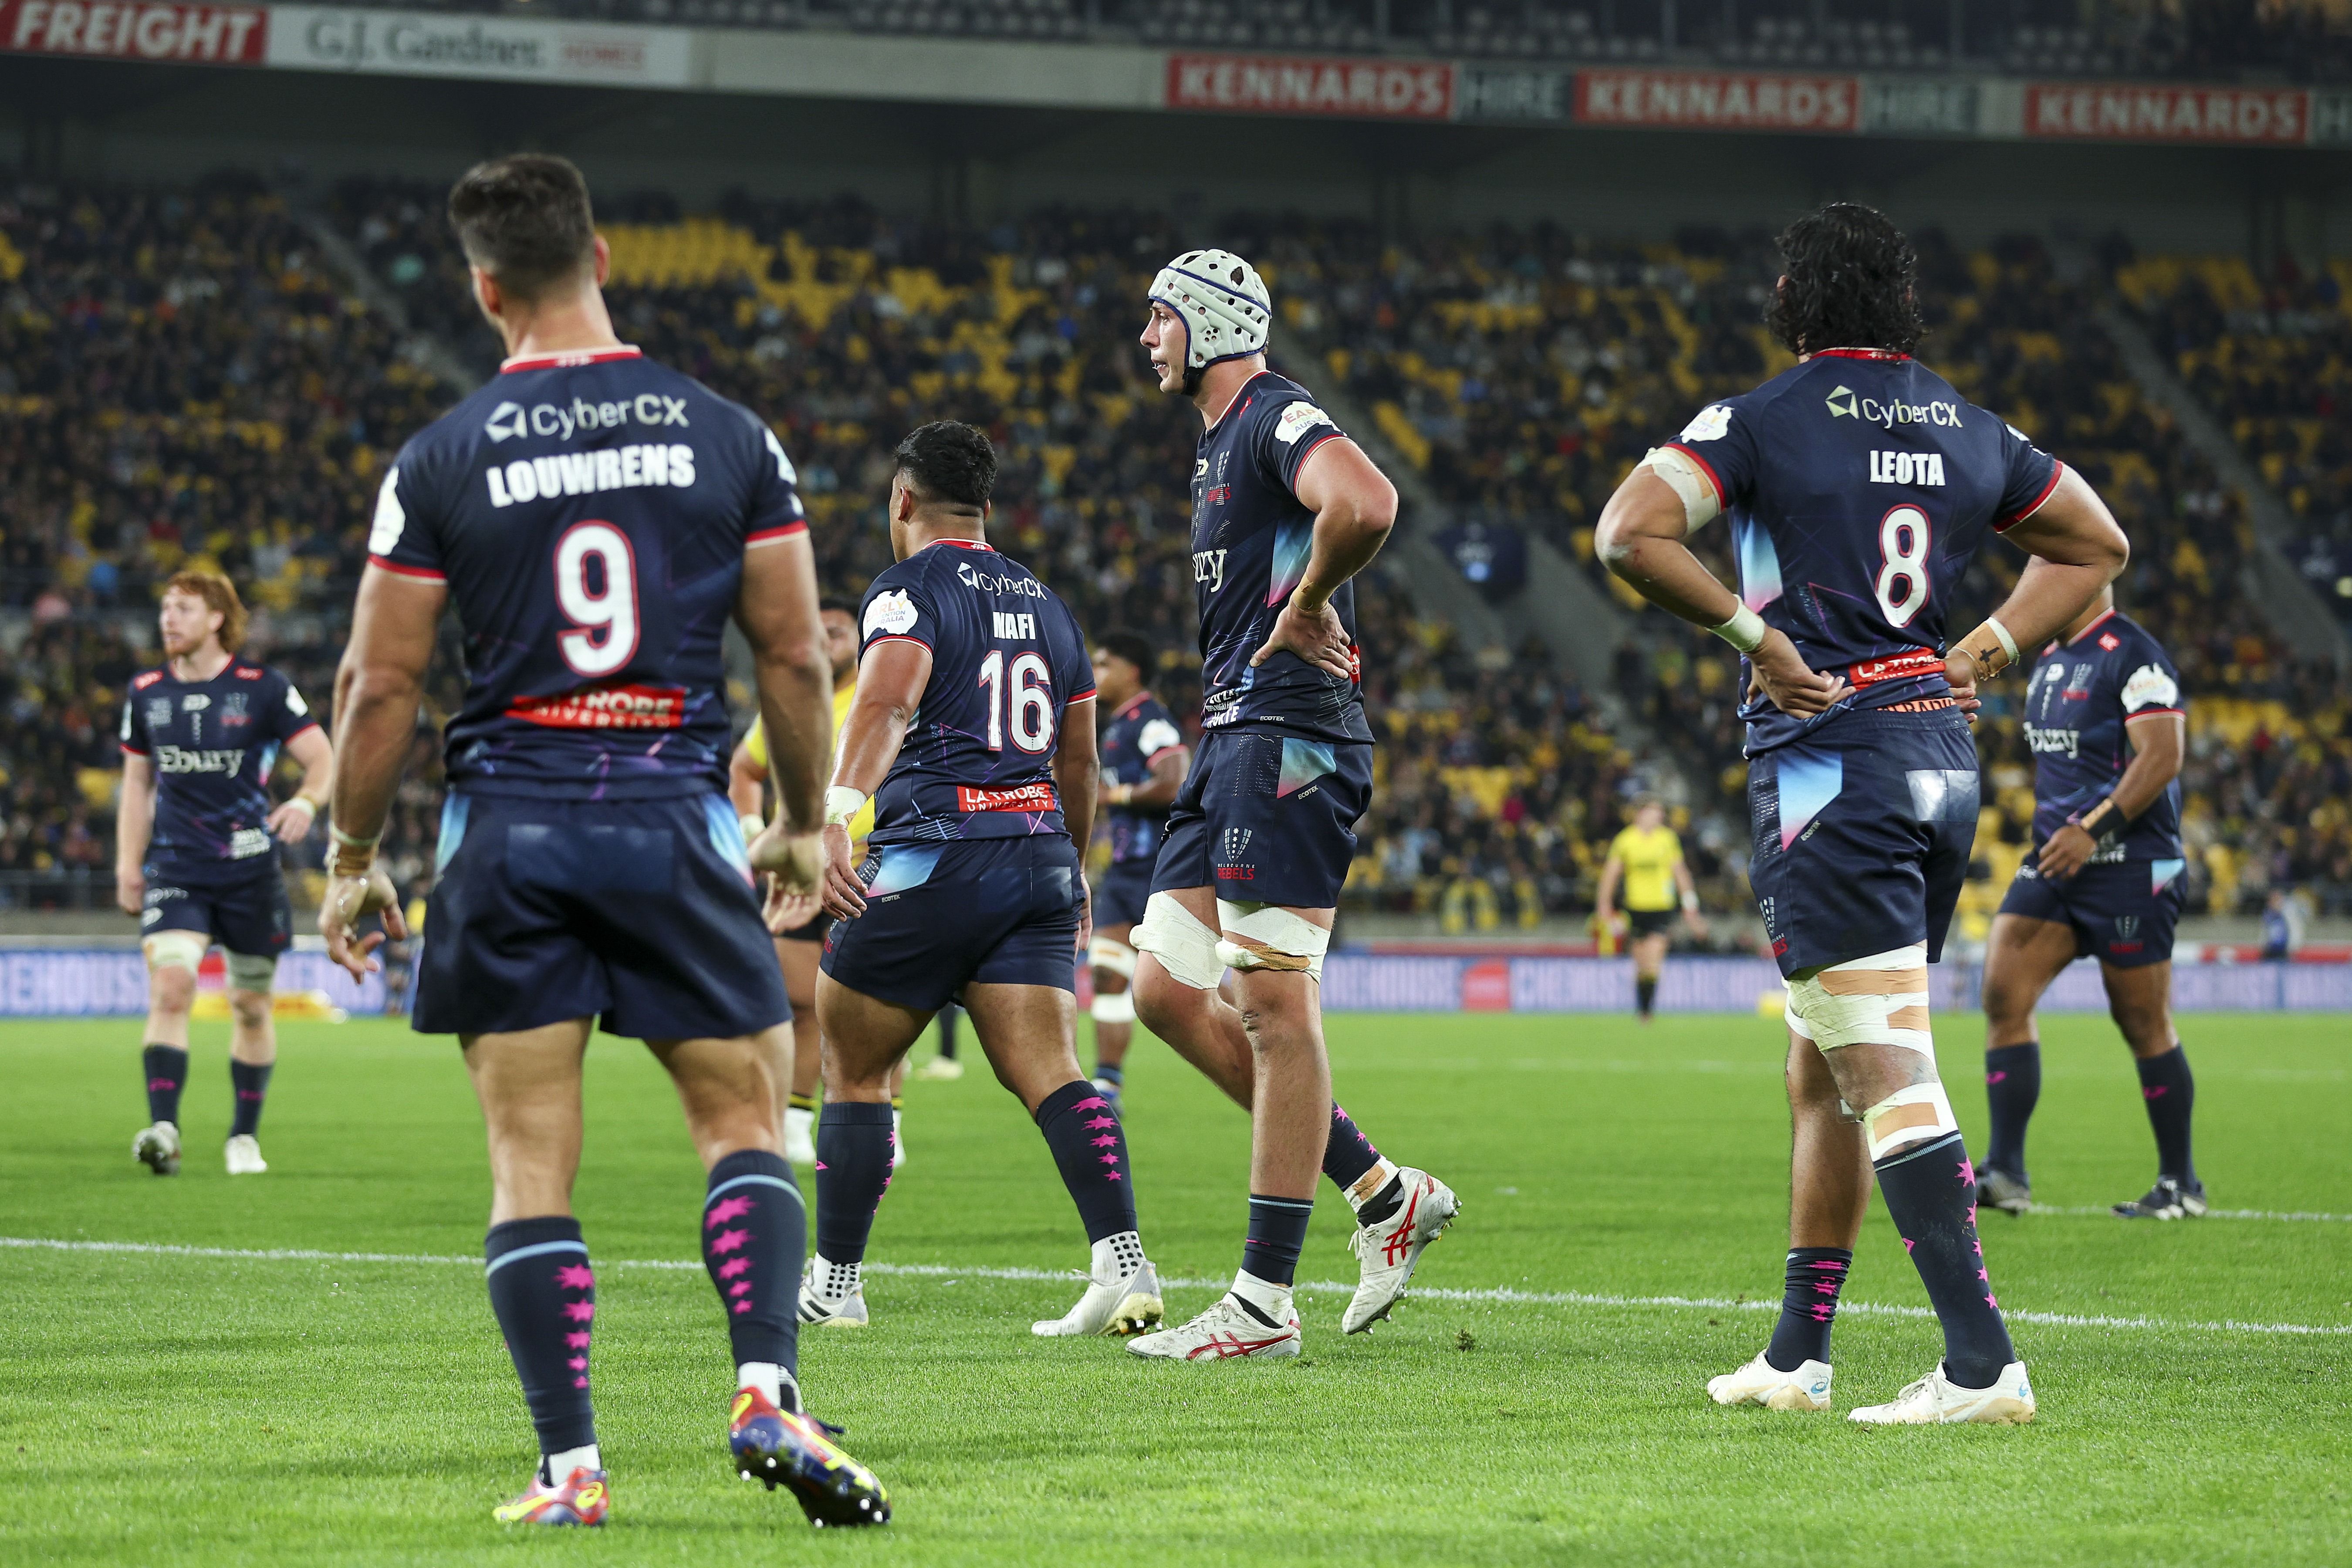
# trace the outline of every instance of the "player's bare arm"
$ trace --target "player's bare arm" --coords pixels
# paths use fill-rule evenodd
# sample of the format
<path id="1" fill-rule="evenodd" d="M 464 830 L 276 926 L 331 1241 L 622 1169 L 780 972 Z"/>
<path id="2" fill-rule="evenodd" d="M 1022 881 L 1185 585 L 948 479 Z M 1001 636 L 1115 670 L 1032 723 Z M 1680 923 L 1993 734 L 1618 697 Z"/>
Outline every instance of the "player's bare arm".
<path id="1" fill-rule="evenodd" d="M 404 939 L 408 934 L 396 891 L 373 858 L 415 731 L 424 684 L 447 591 L 444 583 L 390 572 L 371 563 L 362 573 L 349 641 L 337 672 L 333 712 L 335 730 L 331 820 L 336 841 L 318 922 L 331 958 L 358 978 L 378 964 L 369 954 L 386 938 Z M 381 910 L 385 931 L 360 939 L 355 929 L 359 919 Z"/>
<path id="2" fill-rule="evenodd" d="M 823 875 L 819 844 L 825 763 L 832 754 L 832 672 L 827 643 L 820 615 L 812 546 L 804 531 L 748 549 L 736 619 L 752 647 L 759 701 L 778 802 L 777 817 L 749 849 L 752 868 L 775 874 L 779 889 L 790 893 L 813 891 Z"/>
<path id="3" fill-rule="evenodd" d="M 1622 858 L 1612 853 L 1605 860 L 1596 893 L 1596 914 L 1604 928 L 1613 931 L 1618 927 L 1613 898 L 1622 877 L 1624 868 Z"/>
<path id="4" fill-rule="evenodd" d="M 2060 827 L 2042 846 L 2036 867 L 2043 877 L 2061 879 L 2074 876 L 2098 849 L 2101 838 L 2143 815 L 2179 773 L 2185 755 L 2185 716 L 2177 712 L 2146 713 L 2126 719 L 2126 728 L 2134 754 L 2110 795 L 2078 821 Z"/>
<path id="5" fill-rule="evenodd" d="M 1310 559 L 1305 574 L 1276 619 L 1268 641 L 1253 655 L 1252 665 L 1260 665 L 1278 651 L 1287 651 L 1343 679 L 1355 675 L 1355 657 L 1349 637 L 1329 600 L 1340 586 L 1370 563 L 1394 527 L 1398 502 L 1393 486 L 1350 439 L 1341 437 L 1323 442 L 1307 457 L 1293 489 L 1299 502 L 1315 512 Z"/>
<path id="6" fill-rule="evenodd" d="M 768 782 L 768 772 L 752 760 L 748 742 L 739 743 L 730 756 L 728 790 L 730 802 L 741 819 L 762 818 L 764 802 L 762 793 Z"/>
<path id="7" fill-rule="evenodd" d="M 1703 941 L 1707 937 L 1707 923 L 1700 909 L 1695 879 L 1686 861 L 1677 859 L 1672 870 L 1677 888 L 1685 923 L 1694 937 Z"/>
<path id="8" fill-rule="evenodd" d="M 123 769 L 116 826 L 117 849 L 116 873 L 118 905 L 125 913 L 136 916 L 142 912 L 146 886 L 143 866 L 153 826 L 156 795 L 156 776 L 152 758 L 127 752 L 122 756 Z"/>
<path id="9" fill-rule="evenodd" d="M 295 795 L 273 810 L 267 818 L 267 826 L 281 842 L 291 845 L 306 840 L 331 792 L 333 769 L 333 749 L 322 729 L 308 728 L 284 743 L 287 752 L 305 772 Z"/>
<path id="10" fill-rule="evenodd" d="M 1947 660 L 1947 679 L 1956 697 L 1973 701 L 1978 683 L 2018 662 L 2020 649 L 2038 646 L 2071 624 L 2128 563 L 2129 542 L 2105 503 L 2077 472 L 2068 468 L 2041 507 L 2009 528 L 2003 537 L 2032 555 L 2011 594 L 1993 616 L 1954 644 Z"/>
<path id="11" fill-rule="evenodd" d="M 900 750 L 930 677 L 933 660 L 931 650 L 917 640 L 893 639 L 875 645 L 861 662 L 855 698 L 845 721 L 829 793 L 852 791 L 860 798 L 846 810 L 828 809 L 824 832 L 824 897 L 825 910 L 838 919 L 853 919 L 865 911 L 864 889 L 850 860 L 847 818 L 878 790 Z"/>
<path id="12" fill-rule="evenodd" d="M 1098 740 L 1094 721 L 1096 699 L 1091 694 L 1066 704 L 1052 769 L 1070 842 L 1083 849 L 1090 838 L 1100 774 Z M 1085 881 L 1081 854 L 1080 885 L 1082 899 L 1076 949 L 1086 952 L 1092 939 L 1091 891 Z"/>
<path id="13" fill-rule="evenodd" d="M 1740 616 L 1753 614 L 1695 556 L 1685 542 L 1693 525 L 1686 499 L 1650 468 L 1639 466 L 1610 498 L 1596 531 L 1596 548 L 1607 568 L 1652 602 L 1692 625 L 1719 633 L 1742 630 Z M 1810 718 L 1826 710 L 1849 693 L 1844 679 L 1813 672 L 1785 632 L 1759 624 L 1746 632 L 1761 639 L 1744 650 L 1750 662 L 1752 685 L 1785 713 Z"/>
<path id="14" fill-rule="evenodd" d="M 1150 777 L 1144 784 L 1130 784 L 1105 782 L 1099 785 L 1097 801 L 1102 806 L 1167 807 L 1174 803 L 1188 774 L 1191 763 L 1191 748 L 1180 745 L 1165 747 L 1152 757 L 1149 764 Z M 1074 842 L 1085 842 L 1074 834 Z"/>

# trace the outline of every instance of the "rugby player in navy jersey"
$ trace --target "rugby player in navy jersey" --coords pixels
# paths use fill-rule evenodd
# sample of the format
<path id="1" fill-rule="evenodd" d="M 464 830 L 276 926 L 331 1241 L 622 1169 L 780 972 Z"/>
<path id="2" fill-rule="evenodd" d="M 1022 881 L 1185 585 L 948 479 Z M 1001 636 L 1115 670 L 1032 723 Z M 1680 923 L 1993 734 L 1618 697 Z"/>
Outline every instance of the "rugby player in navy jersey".
<path id="1" fill-rule="evenodd" d="M 1333 1100 L 1319 1012 L 1320 966 L 1371 786 L 1371 733 L 1364 715 L 1350 579 L 1371 562 L 1395 521 L 1395 489 L 1298 384 L 1267 371 L 1264 353 L 1272 308 L 1263 279 L 1237 255 L 1208 249 L 1183 254 L 1157 274 L 1141 337 L 1163 393 L 1188 397 L 1204 422 L 1192 479 L 1192 544 L 1203 668 L 1202 743 L 1171 813 L 1142 921 L 1134 928 L 1138 1016 L 1253 1115 L 1249 1225 L 1243 1262 L 1230 1291 L 1193 1321 L 1131 1343 L 1137 1354 L 1192 1360 L 1297 1356 L 1302 1342 L 1291 1289 L 1320 1167 L 1354 1208 L 1360 1284 L 1342 1319 L 1346 1332 L 1364 1331 L 1393 1309 L 1424 1248 L 1453 1219 L 1455 1195 L 1423 1171 L 1391 1165 Z M 1235 970 L 1237 1007 L 1219 994 L 1226 968 Z"/>
<path id="2" fill-rule="evenodd" d="M 1170 810 L 1189 772 L 1191 753 L 1172 714 L 1148 688 L 1149 676 L 1158 666 L 1151 642 L 1136 633 L 1115 630 L 1097 640 L 1093 656 L 1098 706 L 1107 715 L 1102 724 L 1100 808 L 1106 813 L 1111 860 L 1102 886 L 1094 892 L 1094 936 L 1088 952 L 1092 969 L 1097 1088 L 1118 1105 L 1124 1086 L 1123 1067 L 1136 1014 L 1131 984 L 1137 961 L 1130 936 L 1143 911 Z"/>
<path id="3" fill-rule="evenodd" d="M 445 737 L 447 788 L 412 1019 L 419 1032 L 457 1035 L 485 1117 L 494 1187 L 485 1270 L 496 1318 L 522 1384 L 543 1457 L 530 1487 L 495 1512 L 505 1522 L 598 1524 L 611 1505 L 589 1392 L 595 1278 L 571 1199 L 582 1146 L 582 1062 L 592 1025 L 644 1041 L 672 1077 L 709 1183 L 694 1234 L 725 1316 L 733 1373 L 728 1462 L 742 1477 L 786 1486 L 817 1523 L 870 1525 L 888 1519 L 886 1491 L 803 1410 L 794 1368 L 805 1208 L 782 1148 L 781 1112 L 793 1050 L 782 981 L 752 887 L 755 868 L 803 892 L 815 883 L 830 688 L 811 550 L 791 462 L 757 416 L 615 340 L 600 289 L 610 262 L 578 170 L 562 159 L 528 153 L 481 163 L 458 181 L 448 204 L 479 305 L 509 350 L 499 376 L 407 443 L 383 480 L 338 687 L 332 866 L 320 920 L 331 955 L 359 974 L 382 935 L 357 936 L 356 920 L 377 910 L 394 939 L 405 925 L 374 850 L 411 741 L 439 616 L 454 606 L 463 636 L 468 690 Z M 731 616 L 751 647 L 781 811 L 748 850 L 725 792 L 729 740 L 720 637 Z"/>
<path id="4" fill-rule="evenodd" d="M 165 663 L 131 679 L 120 727 L 124 772 L 117 824 L 117 901 L 139 919 L 152 994 L 142 1058 L 151 1121 L 134 1138 L 132 1153 L 160 1176 L 180 1169 L 179 1100 L 188 1075 L 189 1018 L 201 963 L 215 939 L 226 951 L 234 1109 L 224 1160 L 229 1175 L 267 1172 L 256 1136 L 276 1057 L 271 979 L 290 938 L 290 912 L 277 849 L 307 838 L 328 792 L 333 757 L 328 740 L 294 684 L 277 671 L 239 657 L 247 615 L 230 579 L 215 572 L 189 570 L 173 575 L 162 595 L 158 623 Z M 296 795 L 273 809 L 267 786 L 282 748 L 305 772 Z"/>
<path id="5" fill-rule="evenodd" d="M 1034 1323 L 1037 1335 L 1134 1334 L 1160 1321 L 1160 1285 L 1138 1236 L 1132 1168 L 1114 1108 L 1080 1072 L 1074 1048 L 1076 968 L 1087 942 L 1087 900 L 1079 849 L 1090 829 L 1098 779 L 1094 679 L 1081 633 L 1063 601 L 984 540 L 997 463 L 986 434 L 964 424 L 940 421 L 915 430 L 898 447 L 887 510 L 896 563 L 873 580 L 862 606 L 860 668 L 825 803 L 825 906 L 837 921 L 826 940 L 818 987 L 827 1100 L 818 1128 L 816 1248 L 800 1300 L 803 1322 L 856 1327 L 868 1321 L 859 1274 L 877 1205 L 890 1181 L 890 1076 L 939 1009 L 959 996 L 999 1081 L 1020 1100 L 1045 1137 L 1085 1226 L 1091 1250 L 1088 1289 L 1065 1317 Z M 876 809 L 866 865 L 853 869 L 848 827 L 872 800 Z"/>
<path id="6" fill-rule="evenodd" d="M 2077 957 L 2096 956 L 2112 1013 L 2134 1058 L 2158 1148 L 2158 1178 L 2146 1195 L 2113 1206 L 2123 1218 L 2201 1217 L 2208 1205 L 2190 1152 L 2194 1080 L 2171 1016 L 2171 951 L 2181 902 L 2180 773 L 2185 747 L 2185 710 L 2176 668 L 2149 632 L 2114 609 L 2110 590 L 2042 650 L 2025 688 L 2022 730 L 2037 762 L 2032 846 L 1993 921 L 1982 983 L 1989 1033 L 1985 1071 L 1992 1129 L 1980 1188 L 1983 1202 L 2019 1215 L 2032 1205 L 2023 1149 L 2042 1077 L 2034 1008 L 2047 985 Z"/>
<path id="7" fill-rule="evenodd" d="M 1914 296 L 1916 253 L 1884 215 L 1842 203 L 1799 219 L 1779 240 L 1785 265 L 1766 322 L 1801 363 L 1751 393 L 1711 405 L 1635 468 L 1605 508 L 1596 542 L 1608 566 L 1654 603 L 1722 637 L 1746 657 L 1753 889 L 1788 987 L 1788 1080 L 1795 1140 L 1784 1307 L 1769 1347 L 1744 1369 L 1709 1382 L 1717 1403 L 1795 1410 L 1830 1408 L 1829 1331 L 1874 1175 L 1945 1331 L 1942 1362 L 1889 1403 L 1850 1412 L 1864 1424 L 2030 1420 L 2035 1399 L 1998 1309 L 1976 1229 L 1976 1177 L 1932 1055 L 1927 965 L 1937 958 L 1970 856 L 1979 804 L 1978 762 L 1968 725 L 1979 686 L 2074 619 L 2124 565 L 2128 545 L 2086 483 L 1909 356 L 1923 331 Z M 1947 647 L 1948 601 L 1989 533 L 2000 533 L 2032 556 L 1998 615 Z M 1719 512 L 1727 513 L 1740 590 L 1723 587 L 1683 542 Z"/>

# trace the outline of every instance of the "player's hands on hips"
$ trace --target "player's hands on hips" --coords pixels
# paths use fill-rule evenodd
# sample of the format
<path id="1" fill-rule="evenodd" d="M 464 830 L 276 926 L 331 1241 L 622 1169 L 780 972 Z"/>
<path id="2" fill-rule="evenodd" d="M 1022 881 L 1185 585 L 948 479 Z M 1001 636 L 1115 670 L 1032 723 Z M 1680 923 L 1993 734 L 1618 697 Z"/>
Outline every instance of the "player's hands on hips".
<path id="1" fill-rule="evenodd" d="M 267 816 L 266 825 L 280 842 L 289 845 L 299 844 L 307 839 L 316 820 L 317 807 L 307 798 L 298 795 L 280 805 Z"/>
<path id="2" fill-rule="evenodd" d="M 118 907 L 127 914 L 137 916 L 142 913 L 146 881 L 142 870 L 131 868 L 120 868 L 116 872 Z"/>
<path id="3" fill-rule="evenodd" d="M 1977 689 L 1976 660 L 1969 656 L 1956 650 L 1945 658 L 1945 675 L 1953 697 L 1973 724 L 1976 712 L 1982 707 Z"/>
<path id="4" fill-rule="evenodd" d="M 1269 639 L 1252 656 L 1252 667 L 1262 665 L 1276 652 L 1286 650 L 1329 674 L 1344 679 L 1354 679 L 1357 668 L 1355 650 L 1336 610 L 1327 602 L 1315 610 L 1303 609 L 1295 593 L 1279 612 Z"/>
<path id="5" fill-rule="evenodd" d="M 824 909 L 837 919 L 856 919 L 866 909 L 865 886 L 859 879 L 851 860 L 849 835 L 845 824 L 830 824 L 823 830 L 822 894 Z"/>
<path id="6" fill-rule="evenodd" d="M 321 900 L 318 924 L 331 960 L 359 979 L 382 967 L 372 952 L 387 939 L 404 940 L 409 934 L 396 889 L 383 868 L 373 865 L 363 876 L 331 876 Z M 357 923 L 368 914 L 381 914 L 383 930 L 362 936 L 357 934 Z"/>
<path id="7" fill-rule="evenodd" d="M 2044 879 L 2065 879 L 2078 872 L 2096 850 L 2096 843 L 2092 835 L 2078 825 L 2068 824 L 2060 827 L 2044 844 L 2038 858 L 2037 869 Z"/>
<path id="8" fill-rule="evenodd" d="M 1768 628 L 1763 641 L 1750 656 L 1751 693 L 1760 692 L 1783 712 L 1804 719 L 1818 716 L 1851 692 L 1843 678 L 1820 674 L 1811 669 L 1786 634 L 1777 628 Z"/>

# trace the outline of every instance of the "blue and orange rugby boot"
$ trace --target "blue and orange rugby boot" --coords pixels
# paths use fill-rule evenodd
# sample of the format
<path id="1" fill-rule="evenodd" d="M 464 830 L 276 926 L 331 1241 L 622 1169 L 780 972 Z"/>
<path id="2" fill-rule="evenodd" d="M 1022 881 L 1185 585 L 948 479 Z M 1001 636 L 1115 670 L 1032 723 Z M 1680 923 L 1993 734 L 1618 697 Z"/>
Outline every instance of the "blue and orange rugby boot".
<path id="1" fill-rule="evenodd" d="M 890 1519 L 889 1495 L 875 1475 L 832 1441 L 840 1431 L 801 1413 L 782 1411 L 755 1387 L 740 1388 L 733 1400 L 729 1436 L 730 1464 L 742 1479 L 762 1481 L 771 1491 L 782 1485 L 791 1490 L 811 1521 L 818 1527 L 880 1525 Z"/>
<path id="2" fill-rule="evenodd" d="M 609 1480 L 605 1470 L 582 1468 L 572 1469 L 562 1482 L 551 1484 L 535 1474 L 531 1486 L 524 1493 L 493 1510 L 495 1519 L 503 1523 L 528 1523 L 555 1526 L 598 1526 L 604 1522 L 610 1508 Z"/>

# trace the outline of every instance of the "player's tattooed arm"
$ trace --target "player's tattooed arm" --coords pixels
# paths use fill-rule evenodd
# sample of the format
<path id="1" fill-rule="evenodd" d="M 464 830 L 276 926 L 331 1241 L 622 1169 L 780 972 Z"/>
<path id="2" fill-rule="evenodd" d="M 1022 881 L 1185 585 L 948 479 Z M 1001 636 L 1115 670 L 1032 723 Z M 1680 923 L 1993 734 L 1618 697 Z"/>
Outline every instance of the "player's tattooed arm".
<path id="1" fill-rule="evenodd" d="M 1297 500 L 1316 513 L 1308 563 L 1304 576 L 1278 615 L 1269 638 L 1252 657 L 1252 666 L 1262 664 L 1278 651 L 1286 651 L 1336 677 L 1351 679 L 1357 672 L 1356 655 L 1342 622 L 1329 602 L 1339 587 L 1371 563 L 1394 526 L 1398 502 L 1393 486 L 1350 439 L 1337 437 L 1316 447 L 1299 469 L 1292 489 Z"/>
<path id="2" fill-rule="evenodd" d="M 350 637 L 335 681 L 333 767 L 330 809 L 336 844 L 318 922 L 331 958 L 358 977 L 378 965 L 370 953 L 388 937 L 398 941 L 408 934 L 397 895 L 373 856 L 413 740 L 423 685 L 448 590 L 441 581 L 390 572 L 372 564 L 362 573 Z M 384 931 L 361 938 L 355 929 L 360 918 L 381 910 Z"/>
<path id="3" fill-rule="evenodd" d="M 145 889 L 143 859 L 152 837 L 156 792 L 156 776 L 151 758 L 127 750 L 123 754 L 123 772 L 116 825 L 118 906 L 126 913 L 136 916 L 142 912 Z"/>
<path id="4" fill-rule="evenodd" d="M 1596 529 L 1596 549 L 1607 568 L 1651 601 L 1693 625 L 1728 637 L 1750 661 L 1750 691 L 1760 691 L 1783 711 L 1800 717 L 1816 717 L 1850 693 L 1844 679 L 1813 672 L 1785 632 L 1763 625 L 1683 543 L 1690 526 L 1684 499 L 1652 469 L 1637 467 L 1612 497 Z"/>
<path id="5" fill-rule="evenodd" d="M 869 799 L 877 792 L 899 752 L 930 678 L 933 662 L 930 647 L 913 638 L 891 637 L 873 643 L 861 658 L 855 696 L 845 718 L 828 795 L 844 790 Z M 826 910 L 836 918 L 852 919 L 865 910 L 864 889 L 850 860 L 846 820 L 827 822 L 824 830 L 821 890 Z"/>
<path id="6" fill-rule="evenodd" d="M 1096 699 L 1090 694 L 1066 706 L 1052 767 L 1067 831 L 1082 864 L 1090 836 L 1099 781 L 1098 742 L 1094 721 Z M 1086 952 L 1091 941 L 1091 894 L 1080 871 L 1082 900 L 1076 950 Z M 1157 778 L 1158 757 L 1153 765 Z"/>

